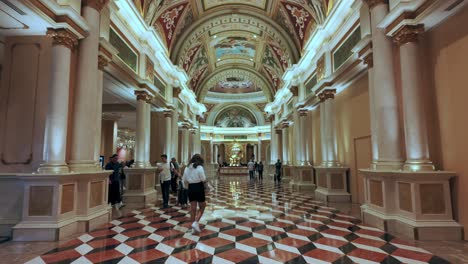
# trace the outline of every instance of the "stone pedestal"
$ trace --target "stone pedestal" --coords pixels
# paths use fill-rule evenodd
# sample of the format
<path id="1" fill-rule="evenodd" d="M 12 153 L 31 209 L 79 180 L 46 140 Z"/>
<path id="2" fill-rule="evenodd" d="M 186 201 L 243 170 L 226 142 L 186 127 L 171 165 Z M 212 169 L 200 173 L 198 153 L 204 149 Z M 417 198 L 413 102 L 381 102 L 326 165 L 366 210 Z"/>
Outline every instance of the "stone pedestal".
<path id="1" fill-rule="evenodd" d="M 133 208 L 141 209 L 147 207 L 148 205 L 153 206 L 156 201 L 156 192 L 155 188 L 156 180 L 156 168 L 128 168 L 124 170 L 126 177 L 126 191 L 123 198 L 128 207 Z"/>
<path id="2" fill-rule="evenodd" d="M 416 240 L 462 240 L 462 226 L 453 220 L 450 184 L 449 180 L 456 175 L 452 172 L 433 171 L 427 172 L 385 171 L 359 170 L 364 174 L 365 186 L 365 203 L 362 207 L 362 218 L 365 223 L 382 229 L 390 233 Z"/>
<path id="3" fill-rule="evenodd" d="M 104 224 L 109 222 L 111 218 L 111 210 L 107 203 L 109 170 L 104 172 L 75 173 L 44 175 L 46 174 L 29 174 L 13 175 L 9 177 L 10 185 L 15 186 L 21 194 L 22 201 L 21 206 L 10 204 L 9 210 L 18 212 L 21 216 L 18 223 L 14 226 L 12 232 L 14 241 L 58 241 L 76 234 L 91 231 Z M 12 197 L 2 197 L 1 200 L 10 200 Z"/>
<path id="4" fill-rule="evenodd" d="M 316 199 L 326 202 L 351 202 L 351 196 L 348 190 L 347 171 L 348 173 L 349 168 L 343 167 L 315 167 L 317 189 L 315 191 L 315 195 Z"/>
<path id="5" fill-rule="evenodd" d="M 289 184 L 291 188 L 291 190 L 296 191 L 302 192 L 303 191 L 314 191 L 316 187 L 315 183 L 314 182 L 314 174 L 313 167 L 311 166 L 291 166 L 292 168 L 291 180 Z"/>

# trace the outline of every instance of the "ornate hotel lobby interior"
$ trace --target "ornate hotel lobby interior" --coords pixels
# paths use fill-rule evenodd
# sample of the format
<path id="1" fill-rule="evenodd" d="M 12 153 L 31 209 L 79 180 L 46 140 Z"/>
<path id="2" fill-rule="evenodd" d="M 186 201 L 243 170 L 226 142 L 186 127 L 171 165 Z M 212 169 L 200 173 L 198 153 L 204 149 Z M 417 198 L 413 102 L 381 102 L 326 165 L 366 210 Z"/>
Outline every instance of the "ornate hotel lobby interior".
<path id="1" fill-rule="evenodd" d="M 346 264 L 350 263 L 423 264 L 468 263 L 468 139 L 468 87 L 468 0 L 1 0 L 0 5 L 0 264 L 178 263 L 289 263 Z M 206 208 L 199 222 L 201 233 L 192 226 L 191 208 L 180 205 L 185 189 L 159 182 L 166 173 L 160 171 L 163 154 L 176 159 L 181 173 L 191 170 L 191 156 L 200 153 L 207 179 Z M 164 186 L 172 188 L 168 207 L 163 203 Z M 252 163 L 256 163 L 253 177 L 248 173 Z"/>

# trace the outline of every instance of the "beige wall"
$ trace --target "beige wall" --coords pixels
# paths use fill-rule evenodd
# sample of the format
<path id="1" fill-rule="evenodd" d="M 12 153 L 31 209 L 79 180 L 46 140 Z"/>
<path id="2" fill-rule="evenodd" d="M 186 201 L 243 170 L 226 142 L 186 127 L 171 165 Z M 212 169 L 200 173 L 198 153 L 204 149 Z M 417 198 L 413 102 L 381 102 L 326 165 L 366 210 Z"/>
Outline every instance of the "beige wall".
<path id="1" fill-rule="evenodd" d="M 465 228 L 465 237 L 468 237 L 468 190 L 468 109 L 467 105 L 468 89 L 468 8 L 466 8 L 439 26 L 426 33 L 421 43 L 423 47 L 421 54 L 424 62 L 426 81 L 428 102 L 426 111 L 429 115 L 432 126 L 430 137 L 431 141 L 431 153 L 438 169 L 448 170 L 457 172 L 457 177 L 454 183 L 454 211 L 455 217 Z"/>
<path id="2" fill-rule="evenodd" d="M 337 95 L 335 99 L 335 123 L 337 135 L 337 154 L 338 160 L 342 165 L 350 168 L 349 181 L 353 202 L 362 202 L 362 198 L 358 194 L 363 192 L 363 183 L 361 178 L 358 174 L 358 168 L 369 168 L 371 159 L 370 138 L 370 113 L 368 89 L 368 76 L 366 73 L 345 90 Z M 320 120 L 320 109 L 319 107 L 307 115 L 309 119 L 307 127 L 312 128 L 310 137 L 312 138 L 312 147 L 311 151 L 313 164 L 318 166 L 322 162 L 321 149 Z"/>

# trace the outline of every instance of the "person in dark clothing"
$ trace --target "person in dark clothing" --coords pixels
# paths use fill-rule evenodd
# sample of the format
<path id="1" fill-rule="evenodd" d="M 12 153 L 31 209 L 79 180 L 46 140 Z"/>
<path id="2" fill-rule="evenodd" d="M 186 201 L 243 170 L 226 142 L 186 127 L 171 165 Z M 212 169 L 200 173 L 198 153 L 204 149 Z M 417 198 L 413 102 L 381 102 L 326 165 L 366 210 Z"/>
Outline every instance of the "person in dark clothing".
<path id="1" fill-rule="evenodd" d="M 274 181 L 276 182 L 280 182 L 281 180 L 281 174 L 282 164 L 280 160 L 281 159 L 278 159 L 276 164 L 275 165 L 275 170 Z"/>
<path id="2" fill-rule="evenodd" d="M 122 200 L 121 193 L 121 178 L 122 166 L 118 161 L 118 156 L 117 154 L 113 154 L 110 158 L 110 162 L 106 164 L 105 169 L 106 170 L 112 170 L 113 172 L 109 177 L 109 181 L 108 202 L 112 204 L 111 205 L 116 207 L 118 209 L 120 208 Z"/>
<path id="3" fill-rule="evenodd" d="M 176 158 L 173 157 L 171 160 L 170 164 L 171 170 L 171 190 L 173 194 L 177 193 L 178 186 L 178 182 L 177 178 L 178 178 L 179 165 L 176 159 Z"/>
<path id="4" fill-rule="evenodd" d="M 257 169 L 259 177 L 259 180 L 263 180 L 263 174 L 264 166 L 261 160 L 258 164 Z"/>

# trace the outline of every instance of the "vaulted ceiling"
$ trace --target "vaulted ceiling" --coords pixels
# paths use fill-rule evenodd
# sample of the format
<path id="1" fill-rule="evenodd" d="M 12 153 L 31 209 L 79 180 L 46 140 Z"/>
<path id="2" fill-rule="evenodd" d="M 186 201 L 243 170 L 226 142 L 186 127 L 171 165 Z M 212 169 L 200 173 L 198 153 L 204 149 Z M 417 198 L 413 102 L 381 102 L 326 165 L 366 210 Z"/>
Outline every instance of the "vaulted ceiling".
<path id="1" fill-rule="evenodd" d="M 208 92 L 227 95 L 263 91 L 267 100 L 272 98 L 275 93 L 282 85 L 281 78 L 285 70 L 300 59 L 302 49 L 313 30 L 324 21 L 336 0 L 133 0 L 147 23 L 157 29 L 166 43 L 172 61 L 185 70 L 190 78 L 190 86 L 202 102 Z"/>

